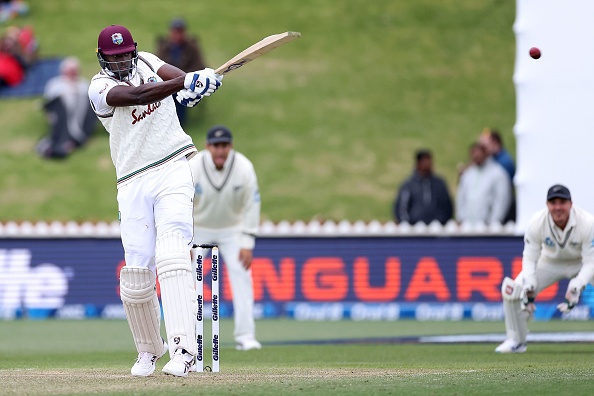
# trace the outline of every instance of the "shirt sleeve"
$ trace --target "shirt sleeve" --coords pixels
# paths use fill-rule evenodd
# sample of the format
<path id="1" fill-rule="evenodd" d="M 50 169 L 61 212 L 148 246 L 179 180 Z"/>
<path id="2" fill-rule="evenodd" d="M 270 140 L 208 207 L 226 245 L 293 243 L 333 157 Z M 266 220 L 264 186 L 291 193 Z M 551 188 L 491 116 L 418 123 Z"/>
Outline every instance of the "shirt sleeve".
<path id="1" fill-rule="evenodd" d="M 246 179 L 247 192 L 244 198 L 243 224 L 242 231 L 242 235 L 240 243 L 240 248 L 247 249 L 253 249 L 255 245 L 255 239 L 257 235 L 260 219 L 261 199 L 257 179 L 253 166 L 250 162 L 250 166 L 246 168 Z"/>
<path id="2" fill-rule="evenodd" d="M 582 288 L 586 286 L 594 277 L 594 224 L 592 221 L 588 221 L 588 226 L 587 230 L 584 230 L 585 234 L 582 244 L 582 268 L 575 277 L 580 281 Z"/>
<path id="3" fill-rule="evenodd" d="M 151 53 L 147 52 L 139 52 L 139 57 L 142 57 L 147 63 L 151 65 L 155 72 L 156 73 L 159 69 L 161 67 L 166 63 L 157 56 Z"/>
<path id="4" fill-rule="evenodd" d="M 399 222 L 406 222 L 410 223 L 410 219 L 408 211 L 409 204 L 410 198 L 410 193 L 409 184 L 405 182 L 398 192 L 395 204 L 394 205 L 394 213 L 395 219 Z"/>
<path id="5" fill-rule="evenodd" d="M 524 246 L 522 264 L 522 271 L 525 276 L 534 276 L 536 270 L 537 262 L 541 254 L 542 245 L 541 228 L 541 216 L 535 215 L 531 220 L 524 236 Z"/>
<path id="6" fill-rule="evenodd" d="M 490 214 L 489 223 L 503 223 L 503 222 L 511 204 L 511 183 L 503 167 L 496 165 L 499 167 L 497 173 L 497 181 L 495 185 L 494 193 L 495 197 L 493 201 L 493 206 Z"/>
<path id="7" fill-rule="evenodd" d="M 88 93 L 91 104 L 96 114 L 101 115 L 108 115 L 114 112 L 114 107 L 107 104 L 107 95 L 110 90 L 111 89 L 116 86 L 119 85 L 117 81 L 106 77 L 99 77 L 92 80 L 88 90 Z"/>

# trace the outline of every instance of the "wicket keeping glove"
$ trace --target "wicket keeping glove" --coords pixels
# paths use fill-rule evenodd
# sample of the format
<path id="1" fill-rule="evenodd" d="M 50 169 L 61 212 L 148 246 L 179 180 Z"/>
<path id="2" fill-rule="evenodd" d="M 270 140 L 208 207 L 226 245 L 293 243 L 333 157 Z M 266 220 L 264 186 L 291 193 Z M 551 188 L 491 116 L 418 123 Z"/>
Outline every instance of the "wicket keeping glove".
<path id="1" fill-rule="evenodd" d="M 202 96 L 209 96 L 215 91 L 222 85 L 221 78 L 218 78 L 213 69 L 208 68 L 190 73 L 187 73 L 184 82 L 184 87 Z"/>
<path id="2" fill-rule="evenodd" d="M 526 311 L 531 315 L 533 314 L 536 309 L 535 301 L 537 284 L 535 275 L 525 276 L 523 281 L 522 298 L 522 309 Z"/>
<path id="3" fill-rule="evenodd" d="M 570 311 L 578 304 L 580 295 L 582 291 L 585 287 L 579 279 L 572 278 L 569 283 L 565 297 L 565 301 L 557 305 L 557 307 L 562 313 L 566 313 Z"/>
<path id="4" fill-rule="evenodd" d="M 193 107 L 198 104 L 202 100 L 202 96 L 195 92 L 188 89 L 183 89 L 178 92 L 175 97 L 177 101 L 181 104 L 186 107 Z"/>

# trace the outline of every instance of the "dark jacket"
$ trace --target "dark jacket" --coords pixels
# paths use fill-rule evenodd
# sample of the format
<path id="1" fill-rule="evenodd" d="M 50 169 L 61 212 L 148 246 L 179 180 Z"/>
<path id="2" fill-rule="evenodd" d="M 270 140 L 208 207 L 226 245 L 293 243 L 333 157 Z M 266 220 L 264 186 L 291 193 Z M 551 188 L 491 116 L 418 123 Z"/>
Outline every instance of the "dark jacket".
<path id="1" fill-rule="evenodd" d="M 416 170 L 410 178 L 405 181 L 401 186 L 394 204 L 393 211 L 394 217 L 397 222 L 406 222 L 413 224 L 422 221 L 427 224 L 437 219 L 442 225 L 452 218 L 453 211 L 451 198 L 445 180 L 433 174 L 423 178 Z"/>

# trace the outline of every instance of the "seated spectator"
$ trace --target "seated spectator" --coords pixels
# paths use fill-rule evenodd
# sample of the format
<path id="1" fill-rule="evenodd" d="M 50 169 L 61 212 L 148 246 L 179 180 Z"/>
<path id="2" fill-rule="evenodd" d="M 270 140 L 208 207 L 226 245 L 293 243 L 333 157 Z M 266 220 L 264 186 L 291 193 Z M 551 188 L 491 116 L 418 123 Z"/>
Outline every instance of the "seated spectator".
<path id="1" fill-rule="evenodd" d="M 74 57 L 69 57 L 64 59 L 60 65 L 60 75 L 49 80 L 45 87 L 43 96 L 44 102 L 43 108 L 46 113 L 50 128 L 49 135 L 41 139 L 36 149 L 40 155 L 47 158 L 65 158 L 76 148 L 84 145 L 96 127 L 97 120 L 88 100 L 88 93 L 89 81 L 80 76 L 80 67 L 78 59 Z"/>
<path id="2" fill-rule="evenodd" d="M 188 36 L 186 29 L 186 24 L 183 19 L 177 18 L 172 21 L 169 28 L 169 33 L 167 37 L 157 37 L 157 48 L 156 55 L 164 61 L 179 68 L 185 72 L 189 72 L 203 69 L 207 67 L 199 45 L 198 39 L 194 36 Z M 175 103 L 178 116 L 181 124 L 184 125 L 186 118 L 186 107 L 182 105 L 176 100 Z"/>
<path id="3" fill-rule="evenodd" d="M 469 152 L 471 163 L 461 174 L 456 197 L 456 219 L 461 223 L 482 223 L 486 224 L 503 223 L 509 208 L 512 198 L 511 183 L 509 177 L 503 167 L 496 162 L 487 152 L 487 150 L 479 141 L 470 146 Z"/>
<path id="4" fill-rule="evenodd" d="M 0 38 L 0 88 L 8 86 L 8 87 L 15 86 L 21 83 L 29 66 L 37 60 L 37 56 L 38 44 L 31 27 L 19 28 L 11 25 L 7 30 Z"/>
<path id="5" fill-rule="evenodd" d="M 29 7 L 27 3 L 21 0 L 0 0 L 0 24 L 13 19 L 21 15 L 25 15 L 29 12 Z"/>
<path id="6" fill-rule="evenodd" d="M 416 166 L 413 173 L 400 187 L 393 208 L 394 219 L 397 223 L 406 222 L 410 224 L 414 224 L 421 221 L 428 224 L 437 219 L 442 225 L 452 218 L 452 203 L 448 189 L 445 180 L 433 173 L 433 162 L 432 153 L 428 150 L 418 150 L 415 156 L 416 160 Z"/>

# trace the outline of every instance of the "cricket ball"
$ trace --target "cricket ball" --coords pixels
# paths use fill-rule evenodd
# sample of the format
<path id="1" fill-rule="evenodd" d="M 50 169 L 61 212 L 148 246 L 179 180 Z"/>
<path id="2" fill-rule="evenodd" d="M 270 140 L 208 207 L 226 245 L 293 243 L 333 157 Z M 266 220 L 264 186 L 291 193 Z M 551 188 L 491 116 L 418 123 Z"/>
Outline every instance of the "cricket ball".
<path id="1" fill-rule="evenodd" d="M 534 59 L 539 59 L 541 56 L 541 51 L 536 47 L 531 47 L 529 51 L 530 56 Z"/>

